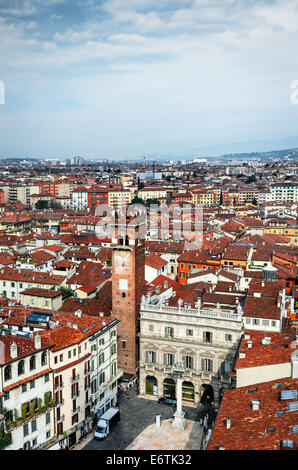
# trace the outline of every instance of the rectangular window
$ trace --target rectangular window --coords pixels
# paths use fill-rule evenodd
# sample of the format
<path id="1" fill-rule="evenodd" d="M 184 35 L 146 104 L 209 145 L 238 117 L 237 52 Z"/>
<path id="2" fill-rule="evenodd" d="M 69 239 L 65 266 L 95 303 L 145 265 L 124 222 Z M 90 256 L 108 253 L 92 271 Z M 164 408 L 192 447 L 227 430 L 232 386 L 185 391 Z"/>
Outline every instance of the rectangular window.
<path id="1" fill-rule="evenodd" d="M 201 364 L 201 366 L 202 370 L 208 372 L 212 372 L 213 366 L 213 361 L 210 359 L 202 359 Z"/>
<path id="2" fill-rule="evenodd" d="M 149 331 L 152 331 L 150 332 L 154 331 L 154 325 L 149 325 Z"/>
<path id="3" fill-rule="evenodd" d="M 170 327 L 165 327 L 165 336 L 169 338 L 173 338 L 174 336 L 174 328 Z"/>
<path id="4" fill-rule="evenodd" d="M 164 365 L 168 366 L 172 366 L 174 363 L 174 354 L 170 353 L 165 353 L 164 356 Z"/>
<path id="5" fill-rule="evenodd" d="M 193 330 L 189 329 L 186 330 L 186 335 L 189 336 L 193 336 Z"/>
<path id="6" fill-rule="evenodd" d="M 231 342 L 232 340 L 232 335 L 228 334 L 225 335 L 225 339 L 227 342 Z"/>
<path id="7" fill-rule="evenodd" d="M 205 331 L 207 332 L 203 332 L 203 341 L 207 343 L 212 343 L 212 339 L 213 335 L 211 332 Z"/>
<path id="8" fill-rule="evenodd" d="M 99 377 L 99 385 L 103 384 L 105 381 L 105 372 L 102 372 Z"/>
<path id="9" fill-rule="evenodd" d="M 184 356 L 183 359 L 185 366 L 186 369 L 193 369 L 193 357 L 191 356 Z"/>
<path id="10" fill-rule="evenodd" d="M 68 351 L 68 357 L 70 360 L 71 356 L 71 351 Z"/>
<path id="11" fill-rule="evenodd" d="M 22 393 L 26 392 L 27 390 L 27 383 L 23 383 L 25 384 L 22 384 Z"/>
<path id="12" fill-rule="evenodd" d="M 50 423 L 51 419 L 51 417 L 50 413 L 46 413 L 46 425 Z"/>
<path id="13" fill-rule="evenodd" d="M 37 424 L 36 420 L 32 420 L 31 423 L 31 432 L 35 432 L 37 429 Z"/>
<path id="14" fill-rule="evenodd" d="M 35 380 L 31 380 L 30 383 L 30 389 L 36 388 L 35 387 Z"/>
<path id="15" fill-rule="evenodd" d="M 146 362 L 149 363 L 153 364 L 156 363 L 156 352 L 154 351 L 146 351 Z"/>
<path id="16" fill-rule="evenodd" d="M 25 437 L 27 436 L 29 432 L 28 423 L 26 424 L 24 424 L 23 429 L 23 436 Z"/>

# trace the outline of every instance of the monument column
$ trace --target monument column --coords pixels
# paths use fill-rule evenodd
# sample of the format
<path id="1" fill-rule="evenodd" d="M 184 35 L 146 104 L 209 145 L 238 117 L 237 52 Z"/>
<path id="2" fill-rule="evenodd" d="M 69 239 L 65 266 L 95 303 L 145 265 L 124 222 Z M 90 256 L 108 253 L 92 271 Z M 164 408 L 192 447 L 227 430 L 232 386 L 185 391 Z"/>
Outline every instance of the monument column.
<path id="1" fill-rule="evenodd" d="M 182 384 L 183 376 L 185 372 L 184 361 L 179 361 L 174 364 L 173 369 L 173 374 L 176 379 L 176 392 L 177 408 L 174 414 L 174 420 L 171 426 L 174 429 L 180 430 L 184 430 L 186 426 L 186 421 L 184 417 L 185 413 L 183 412 L 182 405 Z"/>

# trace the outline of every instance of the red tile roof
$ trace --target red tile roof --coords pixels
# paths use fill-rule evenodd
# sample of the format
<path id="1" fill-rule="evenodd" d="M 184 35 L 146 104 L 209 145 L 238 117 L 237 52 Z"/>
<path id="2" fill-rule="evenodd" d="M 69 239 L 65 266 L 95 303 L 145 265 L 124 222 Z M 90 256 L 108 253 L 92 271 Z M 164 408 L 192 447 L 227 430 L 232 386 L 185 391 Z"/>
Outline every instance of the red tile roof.
<path id="1" fill-rule="evenodd" d="M 297 390 L 297 379 L 283 379 L 256 385 L 257 391 L 254 393 L 248 393 L 248 390 L 253 390 L 252 386 L 225 391 L 210 440 L 208 445 L 207 450 L 218 450 L 221 446 L 226 450 L 280 450 L 282 440 L 294 440 L 296 450 L 298 447 L 298 433 L 292 433 L 291 426 L 297 426 L 298 422 L 298 411 L 287 412 L 287 403 L 292 400 L 279 400 L 280 391 L 286 389 L 293 390 Z M 257 410 L 252 410 L 251 401 L 260 400 L 260 408 Z M 226 427 L 226 421 L 228 417 L 231 419 L 231 426 L 228 430 Z M 276 387 L 277 384 L 281 384 L 281 388 Z M 284 412 L 284 414 L 277 414 L 280 412 Z"/>

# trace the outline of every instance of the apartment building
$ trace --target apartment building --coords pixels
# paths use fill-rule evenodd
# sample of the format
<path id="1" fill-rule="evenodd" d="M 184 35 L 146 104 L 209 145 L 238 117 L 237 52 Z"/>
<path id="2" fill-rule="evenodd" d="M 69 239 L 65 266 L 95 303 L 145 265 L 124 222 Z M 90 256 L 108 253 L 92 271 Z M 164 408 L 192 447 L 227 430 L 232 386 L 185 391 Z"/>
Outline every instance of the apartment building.
<path id="1" fill-rule="evenodd" d="M 75 210 L 87 210 L 88 204 L 88 189 L 84 187 L 77 187 L 77 188 L 73 190 L 71 195 L 72 199 L 72 208 Z"/>
<path id="2" fill-rule="evenodd" d="M 65 285 L 67 277 L 60 275 L 54 275 L 44 272 L 35 272 L 31 270 L 25 270 L 9 268 L 0 268 L 0 293 L 1 297 L 13 299 L 19 301 L 21 298 L 21 291 L 35 287 L 43 289 L 55 289 L 59 290 L 59 288 Z"/>
<path id="3" fill-rule="evenodd" d="M 285 182 L 273 183 L 270 188 L 271 192 L 272 200 L 278 202 L 297 202 L 298 200 L 298 185 L 297 183 L 293 183 L 289 182 Z"/>
<path id="4" fill-rule="evenodd" d="M 133 195 L 131 191 L 127 190 L 115 189 L 117 190 L 110 190 L 108 193 L 108 204 L 114 207 L 121 207 L 130 204 L 133 198 Z"/>
<path id="5" fill-rule="evenodd" d="M 2 334 L 0 338 L 0 400 L 2 405 L 1 412 L 3 416 L 4 425 L 0 434 L 0 446 L 6 450 L 30 450 L 44 445 L 54 437 L 54 418 L 53 385 L 53 373 L 49 364 L 49 352 L 50 344 L 37 334 L 34 338 L 28 333 L 28 337 L 21 337 L 17 332 L 10 334 Z"/>

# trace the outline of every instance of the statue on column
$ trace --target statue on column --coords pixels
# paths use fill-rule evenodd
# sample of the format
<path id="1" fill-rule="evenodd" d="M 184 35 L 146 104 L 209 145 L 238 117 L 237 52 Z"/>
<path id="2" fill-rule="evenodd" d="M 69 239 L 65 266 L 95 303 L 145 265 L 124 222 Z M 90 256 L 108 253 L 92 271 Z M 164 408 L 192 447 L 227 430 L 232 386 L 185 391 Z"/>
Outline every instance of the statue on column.
<path id="1" fill-rule="evenodd" d="M 199 296 L 195 305 L 196 309 L 197 307 L 198 312 L 200 312 L 201 306 L 201 299 Z"/>
<path id="2" fill-rule="evenodd" d="M 185 413 L 183 412 L 182 405 L 182 382 L 185 371 L 185 366 L 184 361 L 177 361 L 173 366 L 173 376 L 176 377 L 176 390 L 177 408 L 174 414 L 174 420 L 171 425 L 172 429 L 184 430 L 186 426 L 186 421 L 184 417 Z"/>

